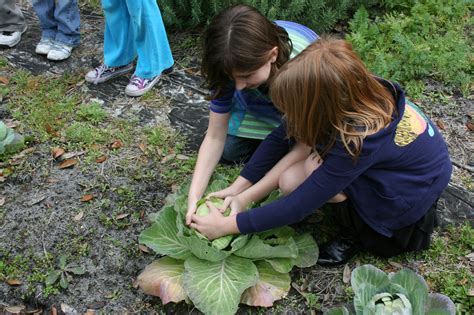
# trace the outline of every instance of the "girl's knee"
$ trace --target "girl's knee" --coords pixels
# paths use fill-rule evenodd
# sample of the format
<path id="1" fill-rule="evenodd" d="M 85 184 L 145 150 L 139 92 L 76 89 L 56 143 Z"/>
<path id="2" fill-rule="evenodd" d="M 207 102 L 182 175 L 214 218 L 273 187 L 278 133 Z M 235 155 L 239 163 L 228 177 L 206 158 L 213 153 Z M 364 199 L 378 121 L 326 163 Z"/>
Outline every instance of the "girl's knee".
<path id="1" fill-rule="evenodd" d="M 278 184 L 281 191 L 283 195 L 287 195 L 297 188 L 306 178 L 303 167 L 303 161 L 294 164 L 282 173 L 279 177 Z"/>

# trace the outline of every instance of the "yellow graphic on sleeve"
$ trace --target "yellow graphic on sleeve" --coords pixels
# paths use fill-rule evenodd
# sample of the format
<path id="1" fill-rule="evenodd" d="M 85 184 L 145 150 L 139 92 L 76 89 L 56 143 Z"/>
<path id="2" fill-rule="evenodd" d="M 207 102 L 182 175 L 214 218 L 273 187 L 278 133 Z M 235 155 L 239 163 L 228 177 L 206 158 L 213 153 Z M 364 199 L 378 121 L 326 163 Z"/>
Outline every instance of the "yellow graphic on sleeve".
<path id="1" fill-rule="evenodd" d="M 427 122 L 419 110 L 411 106 L 410 102 L 407 101 L 404 114 L 397 127 L 395 138 L 395 143 L 399 146 L 405 146 L 411 143 L 421 134 L 426 130 L 427 126 Z"/>

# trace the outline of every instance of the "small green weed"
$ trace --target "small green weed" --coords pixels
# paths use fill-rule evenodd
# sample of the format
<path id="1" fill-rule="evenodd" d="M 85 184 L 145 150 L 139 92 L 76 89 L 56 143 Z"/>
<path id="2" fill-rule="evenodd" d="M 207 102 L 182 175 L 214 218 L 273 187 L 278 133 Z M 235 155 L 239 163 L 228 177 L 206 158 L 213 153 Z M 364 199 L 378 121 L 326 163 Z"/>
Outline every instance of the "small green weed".
<path id="1" fill-rule="evenodd" d="M 89 105 L 86 105 L 80 106 L 78 111 L 77 112 L 78 116 L 84 120 L 92 123 L 97 125 L 98 124 L 104 121 L 107 116 L 107 112 L 102 108 L 100 104 L 94 102 Z"/>
<path id="2" fill-rule="evenodd" d="M 107 138 L 106 134 L 104 133 L 103 129 L 95 127 L 83 122 L 73 122 L 70 126 L 66 128 L 65 133 L 66 137 L 70 142 L 79 144 L 84 145 L 89 145 L 99 143 L 104 143 Z"/>
<path id="3" fill-rule="evenodd" d="M 59 269 L 51 271 L 46 278 L 45 283 L 47 286 L 52 285 L 59 280 L 59 284 L 63 289 L 67 289 L 70 281 L 72 280 L 72 275 L 81 275 L 86 272 L 84 268 L 75 264 L 66 264 L 66 256 L 61 256 L 58 265 Z"/>

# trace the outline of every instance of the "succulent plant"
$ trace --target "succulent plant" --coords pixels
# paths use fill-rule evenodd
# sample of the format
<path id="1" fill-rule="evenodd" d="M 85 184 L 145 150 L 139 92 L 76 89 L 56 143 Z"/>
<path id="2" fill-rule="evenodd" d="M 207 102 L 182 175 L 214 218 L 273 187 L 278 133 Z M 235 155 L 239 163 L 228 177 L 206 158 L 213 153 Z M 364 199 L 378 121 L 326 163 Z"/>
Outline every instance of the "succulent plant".
<path id="1" fill-rule="evenodd" d="M 12 153 L 20 149 L 24 146 L 24 139 L 21 135 L 14 132 L 14 130 L 8 127 L 0 120 L 0 154 Z"/>

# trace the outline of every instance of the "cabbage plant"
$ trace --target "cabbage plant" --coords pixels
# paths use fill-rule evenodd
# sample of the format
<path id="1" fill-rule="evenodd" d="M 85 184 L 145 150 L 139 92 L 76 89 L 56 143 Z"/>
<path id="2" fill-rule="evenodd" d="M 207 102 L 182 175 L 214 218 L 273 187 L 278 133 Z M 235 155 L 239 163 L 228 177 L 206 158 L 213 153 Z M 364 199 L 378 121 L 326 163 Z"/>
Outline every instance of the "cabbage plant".
<path id="1" fill-rule="evenodd" d="M 447 296 L 435 293 L 429 293 L 427 284 L 423 278 L 410 269 L 403 269 L 395 273 L 387 274 L 381 270 L 371 265 L 364 265 L 353 270 L 351 277 L 351 283 L 354 293 L 354 299 L 353 303 L 356 315 L 416 315 L 420 314 L 433 315 L 455 315 L 455 305 Z M 344 306 L 342 307 L 333 308 L 323 313 L 326 315 L 349 315 L 354 313 Z"/>
<path id="2" fill-rule="evenodd" d="M 9 128 L 0 120 L 0 154 L 12 153 L 20 149 L 24 146 L 24 140 L 23 136 L 19 135 L 20 134 L 14 132 L 13 129 Z"/>
<path id="3" fill-rule="evenodd" d="M 139 235 L 139 241 L 164 257 L 159 258 L 145 268 L 138 278 L 138 284 L 145 293 L 160 297 L 163 303 L 186 301 L 194 304 L 196 308 L 206 314 L 216 314 L 223 315 L 236 313 L 239 303 L 255 306 L 270 307 L 275 301 L 285 297 L 290 289 L 291 280 L 289 273 L 293 267 L 310 267 L 316 263 L 319 251 L 316 243 L 310 234 L 299 235 L 289 226 L 250 235 L 232 235 L 210 241 L 185 224 L 185 217 L 187 209 L 187 194 L 189 186 L 185 184 L 174 194 L 168 196 L 162 209 L 150 217 L 153 224 Z M 206 193 L 226 188 L 229 183 L 223 176 L 212 181 Z M 209 211 L 201 199 L 197 211 L 197 215 L 207 215 Z M 264 202 L 271 202 L 279 197 L 278 192 L 272 192 Z M 222 200 L 210 199 L 214 203 L 221 204 Z"/>

